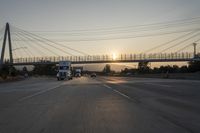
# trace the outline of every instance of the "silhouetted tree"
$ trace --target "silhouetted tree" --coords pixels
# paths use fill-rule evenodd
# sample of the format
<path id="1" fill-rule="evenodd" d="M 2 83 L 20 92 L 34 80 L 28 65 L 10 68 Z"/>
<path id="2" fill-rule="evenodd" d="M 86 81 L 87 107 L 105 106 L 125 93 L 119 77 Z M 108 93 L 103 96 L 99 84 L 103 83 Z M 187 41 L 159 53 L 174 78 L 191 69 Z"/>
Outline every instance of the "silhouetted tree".
<path id="1" fill-rule="evenodd" d="M 16 76 L 18 72 L 15 67 L 11 66 L 9 68 L 9 75 L 12 76 Z"/>
<path id="2" fill-rule="evenodd" d="M 4 79 L 8 78 L 6 77 L 9 76 L 15 76 L 19 73 L 18 72 L 15 67 L 11 66 L 10 66 L 6 63 L 2 65 L 0 69 L 0 76 Z"/>
<path id="3" fill-rule="evenodd" d="M 123 70 L 122 68 L 121 73 L 121 74 L 125 74 L 129 73 L 134 74 L 138 72 L 138 70 L 136 69 L 131 68 L 131 69 L 126 68 Z"/>
<path id="4" fill-rule="evenodd" d="M 44 64 L 42 65 L 35 65 L 33 70 L 33 74 L 44 75 L 56 75 L 57 71 L 56 73 L 56 65 L 52 65 L 50 64 L 46 65 L 48 64 Z"/>
<path id="5" fill-rule="evenodd" d="M 190 72 L 189 71 L 189 70 L 187 66 L 182 66 L 179 68 L 179 72 L 184 73 Z"/>
<path id="6" fill-rule="evenodd" d="M 106 64 L 103 70 L 103 73 L 107 74 L 111 73 L 111 66 L 108 64 Z"/>
<path id="7" fill-rule="evenodd" d="M 189 63 L 189 71 L 191 72 L 195 72 L 200 71 L 200 61 L 192 61 L 190 62 Z"/>
<path id="8" fill-rule="evenodd" d="M 171 69 L 171 72 L 174 73 L 178 73 L 179 71 L 179 66 L 175 65 L 173 65 Z"/>
<path id="9" fill-rule="evenodd" d="M 138 65 L 138 71 L 141 73 L 149 73 L 150 71 L 150 67 L 148 65 L 149 62 L 139 62 Z"/>
<path id="10" fill-rule="evenodd" d="M 9 74 L 9 66 L 7 65 L 2 65 L 0 71 L 0 76 L 4 79 L 6 79 Z"/>

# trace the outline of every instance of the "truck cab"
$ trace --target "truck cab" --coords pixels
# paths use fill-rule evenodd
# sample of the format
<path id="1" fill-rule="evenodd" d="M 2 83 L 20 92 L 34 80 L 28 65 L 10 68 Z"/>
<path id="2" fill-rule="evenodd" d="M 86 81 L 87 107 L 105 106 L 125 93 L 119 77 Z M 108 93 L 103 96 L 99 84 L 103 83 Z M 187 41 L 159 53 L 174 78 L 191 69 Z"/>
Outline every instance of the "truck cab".
<path id="1" fill-rule="evenodd" d="M 63 79 L 71 80 L 72 79 L 71 66 L 71 62 L 69 61 L 60 61 L 58 67 L 58 72 L 56 76 L 57 78 L 57 80 L 65 80 Z"/>
<path id="2" fill-rule="evenodd" d="M 75 77 L 81 77 L 81 69 L 75 69 Z"/>

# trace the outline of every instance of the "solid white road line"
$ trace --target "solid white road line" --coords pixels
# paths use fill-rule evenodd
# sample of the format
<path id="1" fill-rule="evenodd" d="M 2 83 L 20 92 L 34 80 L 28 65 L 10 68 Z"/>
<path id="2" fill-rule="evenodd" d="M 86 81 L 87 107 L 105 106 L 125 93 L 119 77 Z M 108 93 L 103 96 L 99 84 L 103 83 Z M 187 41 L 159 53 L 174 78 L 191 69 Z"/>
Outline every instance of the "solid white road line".
<path id="1" fill-rule="evenodd" d="M 58 85 L 54 87 L 44 90 L 40 91 L 28 96 L 22 97 L 24 98 L 19 99 L 19 101 L 23 101 L 28 99 L 42 94 L 49 91 L 57 88 L 61 86 L 63 84 L 59 84 L 61 85 Z"/>

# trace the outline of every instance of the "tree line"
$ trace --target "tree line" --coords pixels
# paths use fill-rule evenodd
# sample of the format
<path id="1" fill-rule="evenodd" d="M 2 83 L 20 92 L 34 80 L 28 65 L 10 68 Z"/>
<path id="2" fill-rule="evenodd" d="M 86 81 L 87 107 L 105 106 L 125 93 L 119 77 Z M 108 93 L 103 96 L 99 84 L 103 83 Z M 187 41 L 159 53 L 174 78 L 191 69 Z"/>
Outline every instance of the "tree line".
<path id="1" fill-rule="evenodd" d="M 147 73 L 151 74 L 166 73 L 191 73 L 195 72 L 200 71 L 200 61 L 192 61 L 187 63 L 189 64 L 188 65 L 180 66 L 180 67 L 177 65 L 169 66 L 171 65 L 156 67 L 152 68 L 150 67 L 148 62 L 139 62 L 138 64 L 138 68 L 126 68 L 121 70 L 120 74 L 149 74 Z M 106 64 L 102 71 L 102 74 L 106 75 L 110 74 L 114 74 L 116 72 L 112 70 L 110 65 L 108 64 Z"/>
<path id="2" fill-rule="evenodd" d="M 189 65 L 181 66 L 180 67 L 176 65 L 170 66 L 171 65 L 157 67 L 151 68 L 148 64 L 148 62 L 142 62 L 138 63 L 138 68 L 132 68 L 130 69 L 126 68 L 120 71 L 122 72 L 119 73 L 124 74 L 132 74 L 139 73 L 137 74 L 159 73 L 190 73 L 200 71 L 200 61 L 192 61 L 187 64 Z M 0 71 L 0 77 L 4 79 L 5 79 L 9 76 L 15 77 L 14 76 L 20 75 L 24 76 L 25 74 L 32 75 L 46 75 L 55 76 L 57 72 L 57 68 L 56 65 L 51 64 L 39 65 L 35 65 L 32 71 L 28 71 L 26 67 L 22 67 L 24 68 L 21 70 L 17 70 L 15 67 L 5 64 L 1 66 Z M 102 72 L 99 73 L 106 75 L 113 74 L 116 72 L 111 69 L 111 65 L 107 64 L 106 64 L 102 71 Z"/>
<path id="3" fill-rule="evenodd" d="M 136 69 L 130 69 L 126 68 L 122 70 L 121 71 L 122 74 L 130 73 L 132 74 L 139 73 L 144 74 L 153 73 L 151 74 L 156 73 L 154 74 L 159 73 L 191 73 L 200 71 L 200 61 L 192 61 L 187 64 L 189 65 L 180 66 L 180 67 L 177 65 L 169 66 L 171 65 L 157 67 L 151 68 L 152 67 L 148 66 L 148 62 L 142 62 L 138 64 L 138 68 Z"/>

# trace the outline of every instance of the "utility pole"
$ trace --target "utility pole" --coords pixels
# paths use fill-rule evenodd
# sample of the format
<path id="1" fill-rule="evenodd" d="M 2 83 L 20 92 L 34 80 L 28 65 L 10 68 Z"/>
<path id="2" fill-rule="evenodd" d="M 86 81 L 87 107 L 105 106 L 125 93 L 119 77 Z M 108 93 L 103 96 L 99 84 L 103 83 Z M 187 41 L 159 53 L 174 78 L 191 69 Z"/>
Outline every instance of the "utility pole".
<path id="1" fill-rule="evenodd" d="M 2 66 L 4 62 L 5 48 L 6 46 L 7 36 L 8 38 L 9 52 L 10 60 L 9 60 L 12 65 L 13 61 L 12 48 L 11 39 L 10 28 L 9 23 L 6 23 L 6 28 L 5 29 L 3 43 L 1 55 L 0 66 Z"/>
<path id="2" fill-rule="evenodd" d="M 196 49 L 197 43 L 193 43 L 194 51 L 194 58 L 195 58 L 197 54 L 196 53 Z"/>

